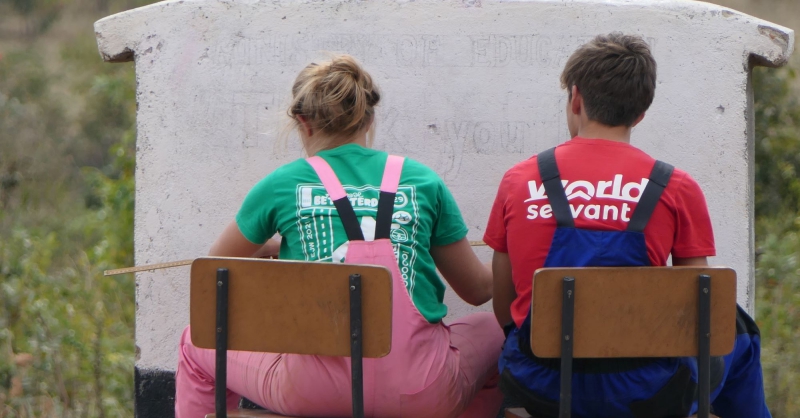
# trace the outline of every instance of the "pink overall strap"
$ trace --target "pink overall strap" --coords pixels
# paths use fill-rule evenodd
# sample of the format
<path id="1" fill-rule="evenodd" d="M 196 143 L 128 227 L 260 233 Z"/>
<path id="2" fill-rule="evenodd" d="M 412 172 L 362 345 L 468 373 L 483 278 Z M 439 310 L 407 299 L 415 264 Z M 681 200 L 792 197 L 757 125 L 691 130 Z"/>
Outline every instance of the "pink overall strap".
<path id="1" fill-rule="evenodd" d="M 396 193 L 398 187 L 405 158 L 403 157 L 393 155 L 389 155 L 386 164 L 380 189 L 383 192 Z"/>
<path id="2" fill-rule="evenodd" d="M 306 160 L 312 167 L 315 171 L 333 202 L 346 233 L 349 240 L 354 241 L 359 240 L 363 241 L 364 237 L 358 219 L 352 206 L 342 185 L 330 166 L 325 160 L 318 156 L 313 156 Z"/>
<path id="3" fill-rule="evenodd" d="M 337 200 L 347 196 L 339 180 L 328 163 L 322 158 L 318 156 L 314 156 L 305 160 L 312 166 L 332 200 Z"/>
<path id="4" fill-rule="evenodd" d="M 380 191 L 380 196 L 378 204 L 378 209 L 376 217 L 375 239 L 386 239 L 390 238 L 392 220 L 393 216 L 395 197 L 399 184 L 401 174 L 404 161 L 404 157 L 389 155 L 384 170 Z"/>

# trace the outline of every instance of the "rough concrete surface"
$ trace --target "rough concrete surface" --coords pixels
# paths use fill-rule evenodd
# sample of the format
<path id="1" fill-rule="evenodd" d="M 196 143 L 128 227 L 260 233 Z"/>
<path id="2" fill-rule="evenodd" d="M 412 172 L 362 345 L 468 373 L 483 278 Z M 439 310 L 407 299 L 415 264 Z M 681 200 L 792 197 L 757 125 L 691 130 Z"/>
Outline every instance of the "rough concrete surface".
<path id="1" fill-rule="evenodd" d="M 196 257 L 206 253 L 211 242 L 232 219 L 247 190 L 275 167 L 302 156 L 296 136 L 286 134 L 285 112 L 292 80 L 303 66 L 330 51 L 348 52 L 361 60 L 384 91 L 377 119 L 376 147 L 416 159 L 434 168 L 446 181 L 462 209 L 473 240 L 480 240 L 500 177 L 512 164 L 568 139 L 564 111 L 566 96 L 557 79 L 569 53 L 596 34 L 618 30 L 641 34 L 651 43 L 660 70 L 656 98 L 643 123 L 633 131 L 633 144 L 690 172 L 705 190 L 714 225 L 718 254 L 711 263 L 735 268 L 739 276 L 738 302 L 753 308 L 753 131 L 749 71 L 752 65 L 780 66 L 787 61 L 794 47 L 794 31 L 719 6 L 686 0 L 394 1 L 181 1 L 164 2 L 108 17 L 95 23 L 100 52 L 105 60 L 115 62 L 135 60 L 138 87 L 135 247 L 137 265 Z M 137 368 L 175 370 L 179 334 L 188 322 L 188 268 L 176 268 L 137 275 Z M 451 317 L 471 310 L 454 301 L 450 292 Z M 485 260 L 490 254 L 485 247 L 479 251 Z"/>

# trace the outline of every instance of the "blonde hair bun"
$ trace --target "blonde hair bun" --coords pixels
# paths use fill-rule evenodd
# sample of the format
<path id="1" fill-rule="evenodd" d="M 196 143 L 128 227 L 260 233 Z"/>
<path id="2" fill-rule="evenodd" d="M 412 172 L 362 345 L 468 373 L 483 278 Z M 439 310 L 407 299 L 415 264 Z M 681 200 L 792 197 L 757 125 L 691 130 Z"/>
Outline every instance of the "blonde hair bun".
<path id="1" fill-rule="evenodd" d="M 375 106 L 380 102 L 380 93 L 372 78 L 351 55 L 337 55 L 325 62 L 309 64 L 301 71 L 292 88 L 292 102 L 288 112 L 290 117 L 298 124 L 301 116 L 312 128 L 316 137 L 319 132 L 321 139 L 313 141 L 312 149 L 307 149 L 308 154 L 312 155 L 321 150 L 333 148 L 346 143 L 358 133 L 370 126 L 375 114 Z"/>

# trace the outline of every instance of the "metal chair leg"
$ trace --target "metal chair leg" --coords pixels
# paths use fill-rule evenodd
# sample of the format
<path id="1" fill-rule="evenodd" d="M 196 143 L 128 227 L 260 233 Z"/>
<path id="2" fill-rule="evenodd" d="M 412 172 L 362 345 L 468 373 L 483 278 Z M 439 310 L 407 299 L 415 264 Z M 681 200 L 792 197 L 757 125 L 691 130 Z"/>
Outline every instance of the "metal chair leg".
<path id="1" fill-rule="evenodd" d="M 352 390 L 353 417 L 358 418 L 364 418 L 363 381 L 363 366 L 362 362 L 363 356 L 362 333 L 362 298 L 361 278 L 360 274 L 354 274 L 349 276 L 350 302 L 350 324 L 351 346 L 351 368 Z"/>
<path id="2" fill-rule="evenodd" d="M 563 277 L 562 310 L 562 329 L 561 352 L 561 367 L 560 371 L 561 375 L 559 418 L 571 418 L 572 386 L 573 345 L 574 337 L 573 333 L 574 317 L 575 280 L 571 277 Z"/>
<path id="3" fill-rule="evenodd" d="M 698 414 L 698 418 L 709 418 L 710 412 L 710 315 L 711 305 L 710 301 L 711 289 L 710 275 L 699 275 L 699 282 L 698 325 Z"/>
<path id="4" fill-rule="evenodd" d="M 227 418 L 226 400 L 227 386 L 227 366 L 228 316 L 228 295 L 229 273 L 228 269 L 220 268 L 217 271 L 216 323 L 215 376 L 215 409 L 217 418 Z"/>

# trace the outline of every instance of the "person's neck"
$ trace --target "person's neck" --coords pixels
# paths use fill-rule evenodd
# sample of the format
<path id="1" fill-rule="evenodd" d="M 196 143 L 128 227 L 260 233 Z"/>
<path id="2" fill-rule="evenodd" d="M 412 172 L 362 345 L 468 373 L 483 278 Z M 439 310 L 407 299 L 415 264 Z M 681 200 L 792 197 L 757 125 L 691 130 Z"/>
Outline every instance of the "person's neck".
<path id="1" fill-rule="evenodd" d="M 346 145 L 355 144 L 368 149 L 367 142 L 367 137 L 366 133 L 359 133 L 354 136 L 349 140 L 342 142 L 337 143 L 334 145 L 329 145 L 328 147 L 320 149 L 313 151 L 313 154 L 309 153 L 308 155 L 316 155 L 317 152 L 323 151 L 335 148 Z M 304 146 L 307 147 L 309 143 L 313 144 L 314 143 L 324 142 L 330 144 L 335 142 L 328 140 L 325 138 L 317 137 L 312 140 L 304 139 Z M 308 147 L 305 151 L 309 152 Z"/>
<path id="2" fill-rule="evenodd" d="M 367 141 L 367 132 L 363 131 L 356 134 L 348 140 L 340 144 L 343 145 L 356 144 L 362 146 L 360 147 L 368 148 Z"/>
<path id="3" fill-rule="evenodd" d="M 601 139 L 626 143 L 630 144 L 631 129 L 630 127 L 622 126 L 610 126 L 594 121 L 589 121 L 578 129 L 577 136 L 584 138 L 597 139 Z"/>
<path id="4" fill-rule="evenodd" d="M 350 143 L 354 143 L 366 148 L 367 146 L 367 134 L 366 132 L 362 132 L 358 134 L 357 134 L 353 141 Z"/>

